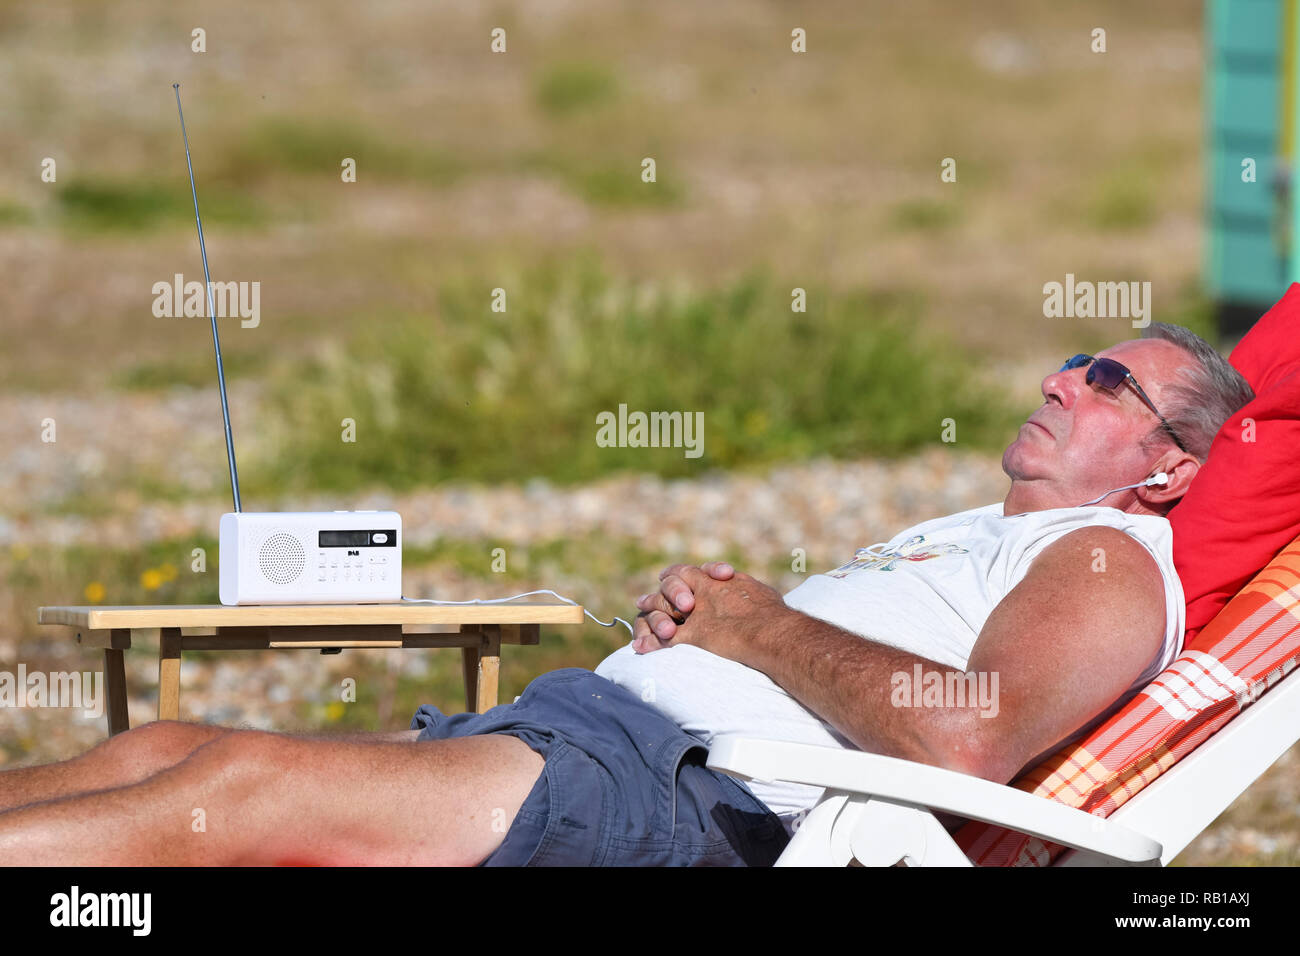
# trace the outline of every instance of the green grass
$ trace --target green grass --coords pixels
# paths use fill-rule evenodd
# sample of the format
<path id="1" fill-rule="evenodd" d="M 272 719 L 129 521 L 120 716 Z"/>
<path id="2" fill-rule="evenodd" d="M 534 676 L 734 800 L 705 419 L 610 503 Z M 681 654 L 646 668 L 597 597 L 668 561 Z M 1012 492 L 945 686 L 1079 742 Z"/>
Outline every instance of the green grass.
<path id="1" fill-rule="evenodd" d="M 128 488 L 143 501 L 178 503 L 194 499 L 195 488 L 175 481 L 165 472 L 140 470 L 112 478 L 83 484 L 63 497 L 42 503 L 39 514 L 66 517 L 72 516 L 97 519 L 120 512 L 123 506 L 119 496 L 122 488 Z M 214 463 L 213 472 L 215 482 L 224 479 L 224 459 Z M 216 484 L 215 493 L 223 491 L 223 484 Z M 229 488 L 228 479 L 224 480 L 224 488 Z"/>
<path id="2" fill-rule="evenodd" d="M 0 200 L 0 229 L 7 226 L 24 225 L 31 223 L 34 219 L 32 211 L 26 206 L 6 200 Z"/>
<path id="3" fill-rule="evenodd" d="M 111 380 L 111 387 L 131 391 L 148 391 L 161 390 L 179 386 L 186 387 L 207 388 L 215 385 L 216 379 L 215 361 L 211 355 L 196 354 L 188 358 L 179 358 L 137 363 L 115 374 Z M 254 377 L 268 366 L 268 356 L 263 352 L 246 352 L 232 351 L 228 346 L 223 348 L 222 360 L 225 377 L 242 379 Z"/>
<path id="4" fill-rule="evenodd" d="M 217 161 L 217 173 L 223 180 L 239 184 L 282 178 L 284 174 L 330 177 L 340 182 L 344 157 L 356 160 L 358 184 L 373 181 L 372 177 L 416 182 L 437 188 L 452 183 L 470 169 L 467 162 L 451 152 L 398 143 L 410 143 L 410 139 L 382 135 L 361 124 L 331 120 L 303 120 L 287 117 L 269 117 L 252 126 Z"/>
<path id="5" fill-rule="evenodd" d="M 678 178 L 660 178 L 661 170 L 656 166 L 656 182 L 642 182 L 640 159 L 635 160 L 624 163 L 608 163 L 569 171 L 568 180 L 572 188 L 589 203 L 608 206 L 643 206 L 668 207 L 681 205 L 686 191 Z"/>
<path id="6" fill-rule="evenodd" d="M 577 196 L 594 205 L 608 207 L 634 207 L 671 208 L 683 206 L 688 196 L 686 189 L 672 164 L 666 161 L 662 152 L 653 149 L 635 150 L 616 156 L 604 155 L 595 157 L 589 152 L 575 156 L 565 149 L 524 152 L 512 159 L 513 167 L 519 171 L 540 173 L 558 180 Z M 656 160 L 656 182 L 642 181 L 642 160 L 648 155 Z"/>
<path id="7" fill-rule="evenodd" d="M 1139 230 L 1152 225 L 1158 217 L 1156 196 L 1158 192 L 1158 184 L 1138 169 L 1125 167 L 1105 175 L 1095 184 L 1083 210 L 1083 216 L 1085 223 L 1102 232 L 1122 232 Z"/>
<path id="8" fill-rule="evenodd" d="M 463 278 L 442 288 L 436 315 L 369 315 L 356 336 L 273 382 L 266 421 L 282 430 L 277 460 L 251 462 L 244 475 L 250 493 L 272 494 L 293 489 L 351 490 L 374 482 L 398 490 L 450 479 L 514 482 L 538 475 L 560 482 L 580 481 L 627 469 L 671 476 L 827 454 L 838 457 L 902 454 L 939 440 L 943 418 L 955 418 L 962 446 L 997 450 L 1017 417 L 999 395 L 980 385 L 968 360 L 949 343 L 921 338 L 913 326 L 924 305 L 916 295 L 861 292 L 837 298 L 811 287 L 807 314 L 790 312 L 790 283 L 755 271 L 730 285 L 673 296 L 612 277 L 590 258 L 559 267 Z M 682 448 L 604 448 L 596 444 L 597 414 L 617 411 L 621 403 L 630 410 L 704 413 L 703 456 L 687 459 Z M 508 312 L 495 313 L 489 308 L 491 289 L 506 287 Z M 356 442 L 341 441 L 343 418 L 356 421 Z"/>
<path id="9" fill-rule="evenodd" d="M 924 198 L 906 200 L 893 205 L 888 214 L 888 221 L 895 230 L 901 232 L 933 232 L 945 230 L 955 224 L 961 217 L 955 194 L 952 199 L 947 201 Z"/>
<path id="10" fill-rule="evenodd" d="M 271 117 L 253 125 L 231 143 L 217 143 L 204 168 L 195 171 L 204 223 L 254 227 L 274 218 L 266 201 L 250 190 L 251 185 L 273 183 L 282 202 L 285 183 L 311 176 L 340 180 L 342 160 L 348 156 L 357 162 L 357 181 L 396 180 L 439 188 L 457 180 L 468 168 L 466 162 L 449 152 L 401 144 L 358 124 Z M 176 223 L 193 222 L 193 202 L 188 180 L 115 179 L 103 176 L 86 176 L 60 188 L 57 201 L 61 222 L 70 229 L 92 232 L 141 232 Z M 301 203 L 293 212 L 296 218 L 312 217 L 317 210 Z M 14 221 L 22 222 L 24 210 L 14 206 Z M 0 226 L 5 222 L 5 206 L 0 206 Z"/>
<path id="11" fill-rule="evenodd" d="M 137 232 L 182 222 L 193 222 L 194 206 L 188 183 L 138 180 L 121 181 L 104 178 L 84 178 L 69 183 L 58 192 L 58 205 L 62 224 L 73 229 L 94 232 Z M 261 224 L 267 218 L 264 209 L 251 198 L 238 192 L 208 187 L 200 203 L 200 210 L 207 223 L 245 226 Z"/>
<path id="12" fill-rule="evenodd" d="M 536 80 L 536 100 L 543 111 L 552 116 L 565 116 L 614 101 L 617 95 L 617 82 L 613 73 L 603 65 L 585 62 L 557 63 L 544 69 Z"/>

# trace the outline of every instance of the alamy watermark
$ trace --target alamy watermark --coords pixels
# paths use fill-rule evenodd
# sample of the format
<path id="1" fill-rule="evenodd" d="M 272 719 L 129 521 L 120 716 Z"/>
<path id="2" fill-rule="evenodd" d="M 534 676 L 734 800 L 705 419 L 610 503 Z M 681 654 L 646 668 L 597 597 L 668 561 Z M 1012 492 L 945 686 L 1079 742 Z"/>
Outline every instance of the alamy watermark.
<path id="1" fill-rule="evenodd" d="M 82 708 L 86 718 L 101 718 L 104 713 L 103 672 L 61 672 L 28 671 L 25 664 L 20 663 L 16 673 L 0 670 L 0 708 L 63 708 Z"/>
<path id="2" fill-rule="evenodd" d="M 153 284 L 151 291 L 155 297 L 152 308 L 154 317 L 208 317 L 209 312 L 204 282 L 195 281 L 185 282 L 182 274 L 176 273 L 172 282 L 160 281 Z M 260 323 L 260 281 L 220 282 L 213 281 L 211 285 L 212 303 L 213 310 L 218 318 L 240 317 L 243 328 L 256 328 Z"/>
<path id="3" fill-rule="evenodd" d="M 891 705 L 895 707 L 940 708 L 978 708 L 982 717 L 989 718 L 996 717 L 999 711 L 999 672 L 926 671 L 918 662 L 910 673 L 902 671 L 891 674 Z"/>
<path id="4" fill-rule="evenodd" d="M 662 447 L 685 448 L 685 458 L 699 458 L 703 453 L 704 412 L 696 412 L 628 411 L 627 404 L 619 404 L 617 413 L 605 410 L 596 415 L 597 430 L 596 442 L 599 447 L 657 448 Z"/>
<path id="5" fill-rule="evenodd" d="M 1064 283 L 1053 281 L 1045 283 L 1043 287 L 1044 300 L 1043 315 L 1050 318 L 1131 318 L 1133 328 L 1145 328 L 1151 324 L 1151 282 L 1108 282 L 1076 281 L 1073 273 L 1067 273 Z"/>
<path id="6" fill-rule="evenodd" d="M 151 931 L 151 892 L 94 893 L 81 891 L 79 886 L 73 884 L 68 893 L 56 893 L 51 898 L 50 925 L 56 927 L 130 927 L 134 936 L 148 936 Z"/>

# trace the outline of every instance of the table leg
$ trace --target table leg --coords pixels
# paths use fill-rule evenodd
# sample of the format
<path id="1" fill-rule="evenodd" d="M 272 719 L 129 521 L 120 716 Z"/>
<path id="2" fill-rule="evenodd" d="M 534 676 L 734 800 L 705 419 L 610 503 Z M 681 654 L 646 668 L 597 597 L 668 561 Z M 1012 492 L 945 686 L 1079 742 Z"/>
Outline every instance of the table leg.
<path id="1" fill-rule="evenodd" d="M 484 625 L 479 650 L 478 682 L 477 693 L 478 713 L 484 713 L 498 704 L 498 686 L 500 651 L 500 625 Z"/>
<path id="2" fill-rule="evenodd" d="M 124 668 L 124 650 L 109 647 L 104 649 L 104 667 L 107 699 L 106 704 L 109 737 L 129 729 L 126 686 Z"/>
<path id="3" fill-rule="evenodd" d="M 461 632 L 479 631 L 478 645 L 462 648 L 463 675 L 465 686 L 467 712 L 484 713 L 497 704 L 501 631 L 500 624 L 464 625 Z"/>
<path id="4" fill-rule="evenodd" d="M 159 700 L 158 719 L 163 720 L 179 720 L 179 686 L 180 662 L 182 647 L 181 632 L 179 628 L 160 628 L 159 670 Z"/>
<path id="5" fill-rule="evenodd" d="M 480 658 L 479 646 L 462 647 L 462 658 L 463 676 L 465 691 L 465 712 L 478 712 L 478 674 Z"/>

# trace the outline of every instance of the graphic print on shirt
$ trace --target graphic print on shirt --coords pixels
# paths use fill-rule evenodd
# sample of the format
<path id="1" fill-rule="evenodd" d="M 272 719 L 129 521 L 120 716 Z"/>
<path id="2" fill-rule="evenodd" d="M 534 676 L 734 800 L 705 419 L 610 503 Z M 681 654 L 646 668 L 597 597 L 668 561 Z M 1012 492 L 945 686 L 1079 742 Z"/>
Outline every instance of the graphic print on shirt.
<path id="1" fill-rule="evenodd" d="M 919 562 L 948 555 L 969 553 L 966 549 L 950 543 L 926 544 L 926 536 L 922 534 L 910 537 L 895 549 L 888 549 L 886 544 L 882 543 L 859 549 L 853 561 L 827 573 L 828 577 L 843 578 L 856 571 L 868 570 L 893 571 L 901 560 Z M 877 552 L 876 548 L 884 549 Z"/>

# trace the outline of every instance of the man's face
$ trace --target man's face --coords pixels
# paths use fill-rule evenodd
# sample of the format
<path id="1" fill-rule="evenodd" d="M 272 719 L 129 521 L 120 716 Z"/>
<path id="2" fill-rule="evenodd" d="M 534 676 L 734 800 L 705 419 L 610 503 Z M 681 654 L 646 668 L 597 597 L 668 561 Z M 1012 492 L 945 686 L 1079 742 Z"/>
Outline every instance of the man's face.
<path id="1" fill-rule="evenodd" d="M 1072 507 L 1114 488 L 1146 479 L 1165 448 L 1153 454 L 1144 453 L 1139 442 L 1161 422 L 1126 381 L 1112 391 L 1086 381 L 1088 366 L 1052 373 L 1042 380 L 1043 405 L 1032 413 L 1002 457 L 1003 470 L 1015 481 L 1036 483 L 1037 498 L 1051 507 Z M 1128 368 L 1156 407 L 1165 412 L 1165 384 L 1179 382 L 1179 370 L 1190 358 L 1174 344 L 1158 339 L 1128 340 L 1094 354 L 1114 359 Z M 1167 449 L 1178 450 L 1171 442 Z"/>

